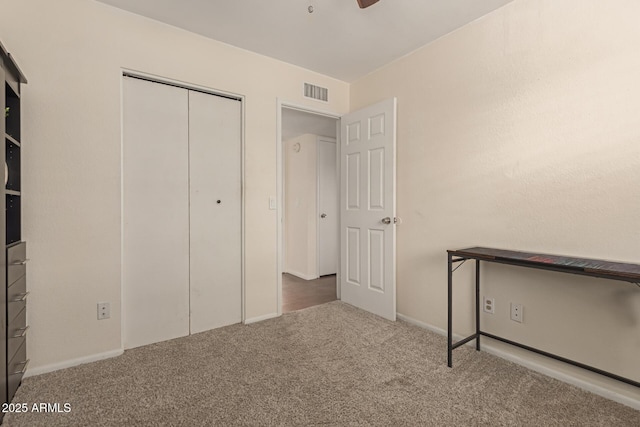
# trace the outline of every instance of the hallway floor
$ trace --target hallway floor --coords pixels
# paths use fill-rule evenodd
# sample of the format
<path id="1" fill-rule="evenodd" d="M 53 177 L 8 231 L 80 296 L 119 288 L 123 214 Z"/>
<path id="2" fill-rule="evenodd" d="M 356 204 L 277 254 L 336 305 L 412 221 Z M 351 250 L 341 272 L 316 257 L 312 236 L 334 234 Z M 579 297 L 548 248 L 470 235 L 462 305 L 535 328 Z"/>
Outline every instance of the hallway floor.
<path id="1" fill-rule="evenodd" d="M 336 275 L 324 276 L 318 279 L 312 280 L 305 280 L 284 272 L 282 288 L 283 304 L 282 311 L 285 313 L 317 305 L 329 302 L 336 300 Z"/>

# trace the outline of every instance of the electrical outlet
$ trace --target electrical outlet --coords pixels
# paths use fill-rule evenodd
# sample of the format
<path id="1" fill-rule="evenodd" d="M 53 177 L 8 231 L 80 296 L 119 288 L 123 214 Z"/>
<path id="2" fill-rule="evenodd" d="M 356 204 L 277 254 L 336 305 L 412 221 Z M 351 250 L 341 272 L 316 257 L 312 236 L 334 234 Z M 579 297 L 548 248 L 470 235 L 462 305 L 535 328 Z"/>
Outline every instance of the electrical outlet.
<path id="1" fill-rule="evenodd" d="M 523 322 L 523 308 L 522 304 L 517 304 L 512 302 L 511 305 L 511 320 L 521 323 Z"/>
<path id="2" fill-rule="evenodd" d="M 483 297 L 483 311 L 490 314 L 494 314 L 495 312 L 495 299 L 493 298 L 487 297 Z"/>
<path id="3" fill-rule="evenodd" d="M 97 305 L 97 316 L 98 320 L 109 319 L 110 317 L 110 303 L 108 302 L 99 302 Z"/>

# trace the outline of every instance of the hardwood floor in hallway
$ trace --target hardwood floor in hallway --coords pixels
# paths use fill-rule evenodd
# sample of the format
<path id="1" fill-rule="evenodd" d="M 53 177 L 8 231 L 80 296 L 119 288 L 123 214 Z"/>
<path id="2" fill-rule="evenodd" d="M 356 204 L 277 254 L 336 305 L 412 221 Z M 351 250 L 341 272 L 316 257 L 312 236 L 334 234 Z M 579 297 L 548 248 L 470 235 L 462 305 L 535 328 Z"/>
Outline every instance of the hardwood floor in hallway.
<path id="1" fill-rule="evenodd" d="M 283 313 L 289 312 L 321 304 L 336 300 L 336 275 L 324 276 L 314 280 L 305 280 L 284 272 L 282 288 L 283 305 L 282 309 Z"/>

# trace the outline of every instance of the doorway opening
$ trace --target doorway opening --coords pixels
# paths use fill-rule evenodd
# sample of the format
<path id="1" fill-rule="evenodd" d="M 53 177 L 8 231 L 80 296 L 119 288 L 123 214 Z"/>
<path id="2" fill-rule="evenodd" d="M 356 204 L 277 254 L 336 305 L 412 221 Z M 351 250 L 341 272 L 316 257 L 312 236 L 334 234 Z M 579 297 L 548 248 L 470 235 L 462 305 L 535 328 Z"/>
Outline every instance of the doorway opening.
<path id="1" fill-rule="evenodd" d="M 288 273 L 283 273 L 282 278 L 282 291 L 283 295 L 282 312 L 285 313 L 302 309 L 334 301 L 337 299 L 336 290 L 336 275 L 327 275 L 311 280 L 305 280 Z"/>
<path id="2" fill-rule="evenodd" d="M 397 98 L 389 98 L 351 112 L 342 116 L 285 104 L 278 100 L 277 119 L 277 233 L 278 237 L 277 252 L 277 301 L 278 315 L 282 314 L 282 274 L 284 270 L 287 249 L 284 241 L 286 220 L 284 174 L 285 145 L 283 141 L 283 115 L 290 109 L 334 119 L 340 126 L 340 132 L 336 131 L 336 136 L 340 162 L 336 161 L 339 201 L 339 247 L 336 251 L 337 258 L 336 293 L 337 299 L 392 321 L 396 321 L 396 225 L 402 222 L 396 215 L 396 142 Z M 297 152 L 303 146 L 293 141 L 290 149 Z M 306 278 L 317 277 L 317 271 Z"/>
<path id="3" fill-rule="evenodd" d="M 337 275 L 339 270 L 338 225 L 338 197 L 339 191 L 337 147 L 339 116 L 282 104 L 279 109 L 280 114 L 279 135 L 279 192 L 280 207 L 279 234 L 278 309 L 280 314 L 332 301 L 339 298 Z"/>

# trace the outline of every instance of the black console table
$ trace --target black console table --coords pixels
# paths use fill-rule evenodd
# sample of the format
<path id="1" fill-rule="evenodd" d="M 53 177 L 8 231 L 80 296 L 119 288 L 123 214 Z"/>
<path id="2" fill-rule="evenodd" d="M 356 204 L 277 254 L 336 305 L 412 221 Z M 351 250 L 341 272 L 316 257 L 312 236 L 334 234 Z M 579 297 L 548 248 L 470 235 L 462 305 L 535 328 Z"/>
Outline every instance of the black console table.
<path id="1" fill-rule="evenodd" d="M 624 377 L 519 343 L 482 331 L 480 327 L 480 262 L 482 261 L 582 275 L 630 282 L 640 287 L 640 265 L 625 263 L 533 253 L 478 247 L 448 251 L 448 367 L 452 367 L 452 354 L 453 350 L 475 339 L 476 343 L 476 350 L 480 351 L 480 336 L 484 336 L 522 348 L 623 382 L 640 388 L 640 382 L 635 381 Z M 475 317 L 476 329 L 475 333 L 455 343 L 453 342 L 452 315 L 452 299 L 453 273 L 461 264 L 454 268 L 454 263 L 462 263 L 471 259 L 476 260 L 475 269 Z"/>

